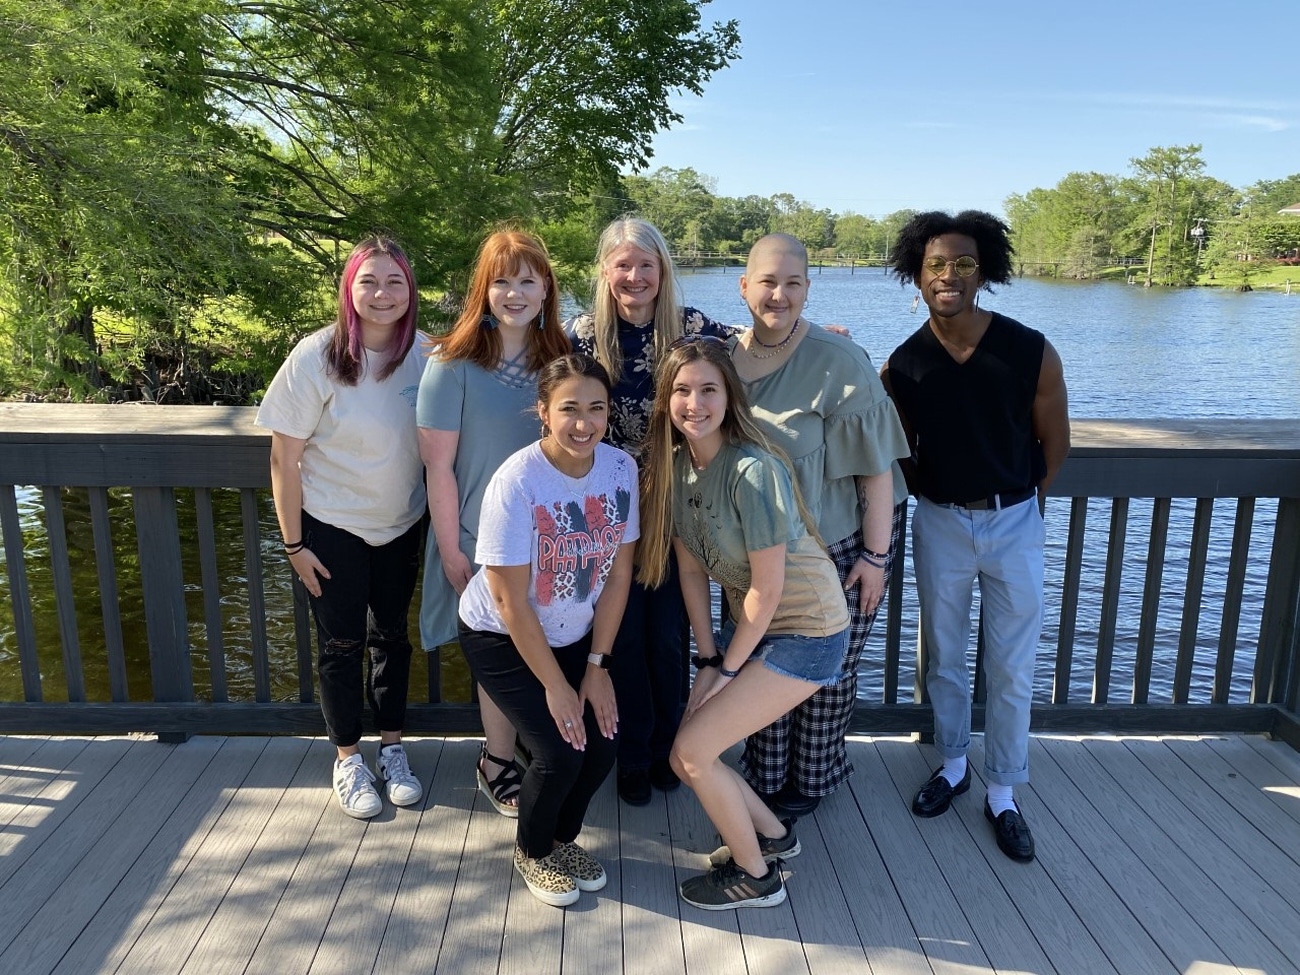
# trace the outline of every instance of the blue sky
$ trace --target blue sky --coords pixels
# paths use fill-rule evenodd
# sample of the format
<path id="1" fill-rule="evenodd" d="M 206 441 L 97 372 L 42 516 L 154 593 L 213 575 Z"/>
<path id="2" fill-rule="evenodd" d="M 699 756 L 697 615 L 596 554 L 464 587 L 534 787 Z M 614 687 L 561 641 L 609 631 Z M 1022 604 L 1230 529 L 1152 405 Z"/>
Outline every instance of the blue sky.
<path id="1" fill-rule="evenodd" d="M 714 0 L 703 9 L 707 22 L 738 19 L 743 43 L 741 60 L 714 76 L 701 97 L 682 95 L 672 102 L 685 122 L 656 138 L 650 166 L 689 167 L 715 178 L 719 195 L 787 193 L 838 213 L 884 214 L 904 207 L 952 209 L 975 207 L 1001 212 L 1006 195 L 1051 186 L 1072 170 L 1128 175 L 1129 161 L 1156 146 L 1201 144 L 1206 173 L 1238 187 L 1300 173 L 1300 4 L 1293 0 L 1241 0 L 1210 5 L 1203 0 L 1067 3 L 1056 0 L 813 0 L 785 4 L 764 0 Z"/>

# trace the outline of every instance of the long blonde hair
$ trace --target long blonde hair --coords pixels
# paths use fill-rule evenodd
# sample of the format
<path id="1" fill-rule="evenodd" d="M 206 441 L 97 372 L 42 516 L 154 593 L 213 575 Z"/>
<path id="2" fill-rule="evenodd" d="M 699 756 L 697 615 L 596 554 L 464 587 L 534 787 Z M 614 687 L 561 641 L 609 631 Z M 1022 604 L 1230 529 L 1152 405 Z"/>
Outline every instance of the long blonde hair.
<path id="1" fill-rule="evenodd" d="M 660 358 L 655 377 L 655 399 L 648 425 L 648 437 L 641 456 L 641 535 L 636 549 L 639 583 L 652 588 L 661 585 L 666 576 L 673 532 L 672 515 L 674 483 L 673 471 L 675 454 L 685 447 L 685 436 L 672 424 L 670 406 L 674 382 L 679 371 L 692 362 L 702 361 L 717 367 L 722 377 L 728 404 L 720 427 L 728 442 L 734 445 L 750 444 L 772 455 L 785 466 L 790 476 L 798 511 L 807 531 L 825 549 L 824 544 L 802 497 L 791 461 L 783 449 L 772 442 L 752 415 L 749 401 L 724 343 L 699 337 L 681 342 Z"/>
<path id="2" fill-rule="evenodd" d="M 613 251 L 628 243 L 656 257 L 660 266 L 660 278 L 655 307 L 654 326 L 655 362 L 666 353 L 671 343 L 683 335 L 683 311 L 674 267 L 667 242 L 655 226 L 646 220 L 635 217 L 623 217 L 609 224 L 600 236 L 596 258 L 598 269 L 593 295 L 593 316 L 595 327 L 595 351 L 597 360 L 605 367 L 613 383 L 618 384 L 622 375 L 622 353 L 618 335 L 618 307 L 611 287 L 604 274 L 605 265 Z"/>

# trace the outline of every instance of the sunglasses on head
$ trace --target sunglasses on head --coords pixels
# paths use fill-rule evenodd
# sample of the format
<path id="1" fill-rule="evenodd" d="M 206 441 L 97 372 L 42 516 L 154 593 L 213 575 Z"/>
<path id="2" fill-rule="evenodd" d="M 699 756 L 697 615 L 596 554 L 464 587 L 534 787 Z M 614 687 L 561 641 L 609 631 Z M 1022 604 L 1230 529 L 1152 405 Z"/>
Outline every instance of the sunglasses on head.
<path id="1" fill-rule="evenodd" d="M 923 262 L 922 266 L 932 274 L 939 275 L 945 273 L 947 268 L 951 266 L 960 277 L 970 277 L 978 270 L 979 264 L 975 259 L 969 256 L 964 256 L 954 260 L 946 260 L 939 257 L 933 257 Z"/>
<path id="2" fill-rule="evenodd" d="M 684 335 L 676 340 L 669 347 L 669 351 L 684 347 L 693 343 L 712 344 L 722 346 L 726 346 L 726 341 L 720 337 L 716 336 L 698 333 Z"/>

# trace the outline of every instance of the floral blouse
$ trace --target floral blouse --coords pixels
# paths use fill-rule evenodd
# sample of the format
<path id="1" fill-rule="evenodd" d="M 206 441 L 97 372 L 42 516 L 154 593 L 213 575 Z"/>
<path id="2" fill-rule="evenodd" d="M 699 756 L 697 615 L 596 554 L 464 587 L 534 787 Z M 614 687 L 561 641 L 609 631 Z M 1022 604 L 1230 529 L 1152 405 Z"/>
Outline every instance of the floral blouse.
<path id="1" fill-rule="evenodd" d="M 645 437 L 654 399 L 654 321 L 639 326 L 628 323 L 619 317 L 618 332 L 623 359 L 623 374 L 612 390 L 609 423 L 609 442 L 638 458 Z M 564 326 L 576 351 L 596 357 L 595 319 L 587 313 L 567 321 Z M 709 318 L 695 308 L 687 307 L 683 309 L 683 335 L 704 334 L 725 339 L 735 331 Z"/>

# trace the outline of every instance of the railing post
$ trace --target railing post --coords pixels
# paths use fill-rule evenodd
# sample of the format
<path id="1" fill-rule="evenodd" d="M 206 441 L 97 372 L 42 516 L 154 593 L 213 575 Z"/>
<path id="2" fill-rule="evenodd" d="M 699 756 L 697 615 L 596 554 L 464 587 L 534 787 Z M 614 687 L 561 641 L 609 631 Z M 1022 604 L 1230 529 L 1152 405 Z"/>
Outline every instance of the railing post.
<path id="1" fill-rule="evenodd" d="M 167 487 L 135 487 L 133 497 L 154 701 L 163 702 L 193 702 L 194 694 L 184 595 L 179 529 L 173 488 Z M 188 739 L 189 733 L 164 731 L 157 736 L 164 742 L 181 742 Z"/>
<path id="2" fill-rule="evenodd" d="M 1297 661 L 1297 616 L 1300 611 L 1300 498 L 1284 498 L 1279 501 L 1263 607 L 1251 702 L 1283 704 L 1293 710 L 1296 706 L 1296 684 L 1300 667 Z"/>

